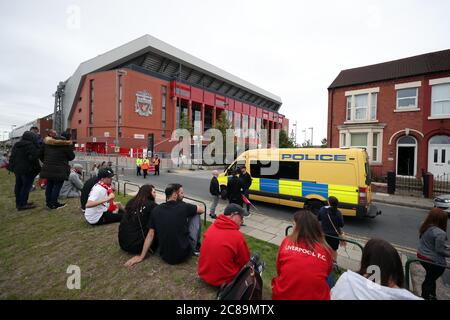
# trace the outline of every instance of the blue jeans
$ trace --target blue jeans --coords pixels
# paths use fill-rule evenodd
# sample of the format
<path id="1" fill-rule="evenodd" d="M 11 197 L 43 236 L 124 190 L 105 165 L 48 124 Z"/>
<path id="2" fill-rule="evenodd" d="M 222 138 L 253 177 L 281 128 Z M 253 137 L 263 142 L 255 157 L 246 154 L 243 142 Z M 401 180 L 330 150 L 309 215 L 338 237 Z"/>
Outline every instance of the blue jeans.
<path id="1" fill-rule="evenodd" d="M 45 195 L 46 197 L 46 202 L 47 206 L 51 206 L 57 204 L 58 202 L 58 197 L 64 181 L 54 180 L 52 180 L 48 179 L 47 182 Z"/>
<path id="2" fill-rule="evenodd" d="M 26 205 L 28 201 L 29 194 L 35 177 L 34 176 L 24 175 L 16 175 L 15 192 L 16 203 L 16 207 L 22 207 Z"/>

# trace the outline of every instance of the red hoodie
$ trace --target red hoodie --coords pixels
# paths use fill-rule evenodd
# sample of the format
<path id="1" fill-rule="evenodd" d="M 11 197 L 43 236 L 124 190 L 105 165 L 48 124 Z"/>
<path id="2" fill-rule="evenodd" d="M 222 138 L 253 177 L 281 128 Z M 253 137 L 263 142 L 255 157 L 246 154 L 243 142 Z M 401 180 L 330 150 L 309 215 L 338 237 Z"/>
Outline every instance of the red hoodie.
<path id="1" fill-rule="evenodd" d="M 250 260 L 250 254 L 244 237 L 239 230 L 239 226 L 229 218 L 221 213 L 218 217 L 205 233 L 203 242 L 201 248 L 198 266 L 198 274 L 202 280 L 211 285 L 216 286 L 231 282 L 244 265 Z"/>
<path id="2" fill-rule="evenodd" d="M 332 258 L 328 250 L 320 244 L 316 244 L 314 250 L 308 250 L 304 244 L 298 244 L 291 242 L 287 236 L 281 243 L 276 262 L 277 276 L 272 281 L 272 300 L 330 300 L 330 289 L 326 280 L 332 269 Z"/>

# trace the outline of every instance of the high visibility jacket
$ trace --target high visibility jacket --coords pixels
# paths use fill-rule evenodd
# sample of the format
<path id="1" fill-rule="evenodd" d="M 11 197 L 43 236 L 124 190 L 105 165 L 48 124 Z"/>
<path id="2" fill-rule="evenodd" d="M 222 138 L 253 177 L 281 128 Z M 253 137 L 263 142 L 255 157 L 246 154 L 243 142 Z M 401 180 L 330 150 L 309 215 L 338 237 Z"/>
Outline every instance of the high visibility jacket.
<path id="1" fill-rule="evenodd" d="M 139 167 L 142 165 L 143 161 L 143 159 L 138 159 L 140 158 L 136 159 L 136 166 L 140 166 Z"/>
<path id="2" fill-rule="evenodd" d="M 158 158 L 159 159 L 154 159 L 153 163 L 155 164 L 153 165 L 160 165 L 160 159 Z"/>
<path id="3" fill-rule="evenodd" d="M 150 163 L 148 159 L 147 159 L 145 160 L 144 160 L 141 166 L 141 167 L 143 170 L 147 170 L 150 169 Z"/>

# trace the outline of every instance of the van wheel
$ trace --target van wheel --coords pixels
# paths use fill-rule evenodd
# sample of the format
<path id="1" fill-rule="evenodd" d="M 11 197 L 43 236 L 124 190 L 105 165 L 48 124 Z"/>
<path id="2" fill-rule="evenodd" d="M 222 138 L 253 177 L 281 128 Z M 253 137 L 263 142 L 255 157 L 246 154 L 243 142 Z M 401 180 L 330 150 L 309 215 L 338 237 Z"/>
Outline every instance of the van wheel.
<path id="1" fill-rule="evenodd" d="M 309 200 L 305 206 L 306 209 L 311 211 L 313 214 L 317 216 L 320 210 L 323 206 L 323 204 L 321 201 L 317 200 L 311 200 L 310 202 Z"/>

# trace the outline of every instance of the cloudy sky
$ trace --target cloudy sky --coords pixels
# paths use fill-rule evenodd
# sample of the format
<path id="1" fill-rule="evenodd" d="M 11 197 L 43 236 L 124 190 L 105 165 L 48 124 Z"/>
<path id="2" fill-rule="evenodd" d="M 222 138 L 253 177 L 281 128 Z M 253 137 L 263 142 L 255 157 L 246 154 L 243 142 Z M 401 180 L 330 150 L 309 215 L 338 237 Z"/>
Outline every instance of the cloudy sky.
<path id="1" fill-rule="evenodd" d="M 303 142 L 305 128 L 314 127 L 314 143 L 326 137 L 327 107 L 327 88 L 341 70 L 450 48 L 450 1 L 443 0 L 349 1 L 344 0 L 336 1 L 215 0 L 77 1 L 18 1 L 0 1 L 0 141 L 4 132 L 11 129 L 11 125 L 20 125 L 53 112 L 53 94 L 58 82 L 71 76 L 81 62 L 146 34 L 150 34 L 174 46 L 217 66 L 281 97 L 283 102 L 280 112 L 286 115 L 292 123 L 298 122 L 298 141 Z M 311 131 L 307 130 L 308 139 Z"/>

